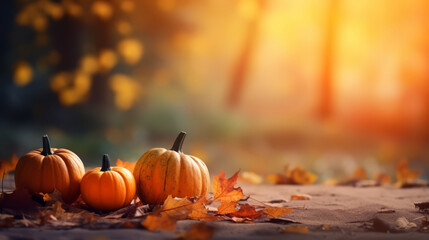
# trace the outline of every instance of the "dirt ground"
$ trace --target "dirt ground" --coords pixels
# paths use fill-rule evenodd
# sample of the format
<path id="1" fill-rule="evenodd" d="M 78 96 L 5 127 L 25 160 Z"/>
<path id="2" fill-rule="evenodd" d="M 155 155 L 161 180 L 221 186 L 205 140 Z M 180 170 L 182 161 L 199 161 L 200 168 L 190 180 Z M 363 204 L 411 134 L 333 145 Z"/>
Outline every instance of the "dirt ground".
<path id="1" fill-rule="evenodd" d="M 326 186 L 318 185 L 302 186 L 280 185 L 252 185 L 244 183 L 238 183 L 242 188 L 244 193 L 259 201 L 266 202 L 274 200 L 281 200 L 279 204 L 285 206 L 297 207 L 292 213 L 285 215 L 282 219 L 274 222 L 236 223 L 226 221 L 208 222 L 215 230 L 213 239 L 301 239 L 413 239 L 428 239 L 429 232 L 419 232 L 417 228 L 405 230 L 396 229 L 396 220 L 400 217 L 404 217 L 408 220 L 419 225 L 425 215 L 413 207 L 415 202 L 429 201 L 429 188 L 421 188 L 400 189 L 392 187 L 372 187 L 362 188 L 343 186 Z M 7 239 L 151 239 L 169 239 L 176 238 L 183 232 L 189 229 L 194 220 L 183 220 L 178 222 L 178 226 L 174 232 L 166 232 L 162 231 L 152 232 L 143 229 L 121 229 L 91 230 L 83 228 L 76 228 L 56 230 L 37 228 L 6 228 L 0 229 L 0 240 Z M 374 217 L 380 219 L 391 227 L 393 231 L 386 233 L 375 232 L 369 229 L 373 224 Z M 305 225 L 311 230 L 307 234 L 281 232 L 282 228 L 294 225 Z M 308 200 L 290 200 L 290 195 L 297 193 L 309 194 L 312 198 Z M 388 213 L 378 213 L 382 209 L 395 210 Z M 329 230 L 322 230 L 323 224 L 329 225 Z M 11 188 L 10 182 L 7 182 L 5 188 Z"/>

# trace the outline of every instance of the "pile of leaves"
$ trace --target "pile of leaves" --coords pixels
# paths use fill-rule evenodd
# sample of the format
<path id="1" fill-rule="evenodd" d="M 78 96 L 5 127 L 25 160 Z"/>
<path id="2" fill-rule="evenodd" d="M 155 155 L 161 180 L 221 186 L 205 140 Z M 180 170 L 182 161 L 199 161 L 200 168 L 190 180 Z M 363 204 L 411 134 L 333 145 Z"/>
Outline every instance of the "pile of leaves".
<path id="1" fill-rule="evenodd" d="M 177 221 L 187 219 L 201 220 L 190 227 L 189 232 L 184 233 L 182 237 L 197 236 L 203 236 L 210 237 L 213 232 L 213 228 L 203 222 L 216 221 L 227 221 L 248 223 L 270 221 L 275 218 L 279 219 L 294 210 L 288 206 L 273 206 L 259 201 L 249 196 L 245 196 L 241 188 L 236 186 L 239 171 L 227 179 L 223 171 L 219 176 L 215 176 L 212 187 L 213 195 L 208 197 L 192 198 L 176 198 L 169 195 L 162 205 L 156 205 L 152 206 L 144 204 L 137 199 L 131 205 L 113 212 L 104 212 L 91 210 L 81 199 L 70 205 L 64 203 L 61 199 L 61 193 L 56 190 L 52 193 L 32 195 L 25 189 L 16 190 L 10 193 L 1 193 L 0 200 L 0 227 L 38 227 L 58 229 L 78 227 L 93 229 L 116 228 L 144 228 L 151 231 L 159 230 L 172 231 L 176 229 Z M 254 201 L 258 204 L 250 204 Z"/>

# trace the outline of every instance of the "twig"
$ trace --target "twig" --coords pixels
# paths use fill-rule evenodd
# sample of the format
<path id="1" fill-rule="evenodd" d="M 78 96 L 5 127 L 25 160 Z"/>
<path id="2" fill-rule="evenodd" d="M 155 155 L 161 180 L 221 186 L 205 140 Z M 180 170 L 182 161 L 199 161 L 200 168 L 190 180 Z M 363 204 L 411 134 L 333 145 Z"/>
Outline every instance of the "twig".
<path id="1" fill-rule="evenodd" d="M 4 188 L 3 185 L 4 187 L 3 181 L 4 183 L 5 171 L 6 170 L 4 170 L 2 178 L 2 193 L 4 193 Z"/>

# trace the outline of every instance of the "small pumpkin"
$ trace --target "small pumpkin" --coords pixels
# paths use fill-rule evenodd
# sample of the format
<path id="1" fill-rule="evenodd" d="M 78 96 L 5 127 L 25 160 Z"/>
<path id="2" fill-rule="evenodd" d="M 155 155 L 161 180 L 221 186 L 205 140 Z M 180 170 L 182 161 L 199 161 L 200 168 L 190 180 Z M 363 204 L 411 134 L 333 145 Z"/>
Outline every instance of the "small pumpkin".
<path id="1" fill-rule="evenodd" d="M 186 134 L 185 132 L 181 132 L 176 139 L 171 150 L 163 148 L 153 148 L 146 152 L 137 162 L 133 172 L 137 186 L 137 194 L 142 202 L 152 204 L 162 204 L 168 195 L 181 198 L 186 197 L 206 196 L 209 192 L 210 178 L 208 170 L 203 161 L 196 157 L 184 154 L 181 150 Z"/>
<path id="2" fill-rule="evenodd" d="M 51 148 L 48 136 L 44 135 L 42 138 L 43 144 L 43 148 L 31 151 L 20 158 L 15 169 L 15 184 L 17 189 L 27 188 L 32 193 L 48 193 L 52 192 L 56 189 L 60 191 L 64 202 L 71 203 L 77 199 L 80 193 L 80 183 L 85 171 L 84 166 L 81 160 L 76 154 L 69 150 L 60 148 L 61 149 Z"/>
<path id="3" fill-rule="evenodd" d="M 81 184 L 81 191 L 83 200 L 92 208 L 105 211 L 114 210 L 124 207 L 130 204 L 134 197 L 136 192 L 136 186 L 134 178 L 131 172 L 125 168 L 121 167 L 110 167 L 109 155 L 105 154 L 102 160 L 102 166 L 89 171 L 83 176 Z"/>

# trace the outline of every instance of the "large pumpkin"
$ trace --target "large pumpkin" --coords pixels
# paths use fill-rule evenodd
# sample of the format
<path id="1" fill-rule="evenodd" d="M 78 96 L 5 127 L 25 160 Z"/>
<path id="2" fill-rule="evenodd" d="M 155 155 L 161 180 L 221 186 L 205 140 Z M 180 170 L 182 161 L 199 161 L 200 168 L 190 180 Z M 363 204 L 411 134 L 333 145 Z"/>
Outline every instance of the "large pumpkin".
<path id="1" fill-rule="evenodd" d="M 92 208 L 102 210 L 115 210 L 126 206 L 130 204 L 134 197 L 136 192 L 136 187 L 134 178 L 131 172 L 125 168 L 121 167 L 116 167 L 110 168 L 110 163 L 108 155 L 103 155 L 102 166 L 89 171 L 83 176 L 81 184 L 81 191 L 83 200 Z"/>
<path id="2" fill-rule="evenodd" d="M 210 178 L 208 170 L 204 162 L 196 157 L 182 153 L 181 150 L 186 133 L 182 131 L 178 136 L 171 150 L 160 148 L 153 148 L 146 152 L 137 162 L 133 172 L 137 186 L 137 194 L 142 202 L 152 204 L 162 204 L 168 195 L 181 198 L 186 197 L 205 196 L 208 194 L 210 183 Z"/>
<path id="3" fill-rule="evenodd" d="M 85 171 L 83 163 L 77 155 L 71 151 L 66 149 L 58 149 L 50 147 L 49 139 L 47 135 L 42 137 L 43 143 L 43 148 L 31 151 L 20 158 L 15 169 L 15 184 L 17 189 L 27 188 L 32 193 L 48 193 L 53 192 L 55 188 L 60 191 L 64 202 L 71 203 L 75 201 L 80 194 L 80 183 Z"/>

